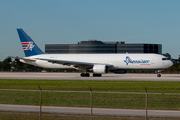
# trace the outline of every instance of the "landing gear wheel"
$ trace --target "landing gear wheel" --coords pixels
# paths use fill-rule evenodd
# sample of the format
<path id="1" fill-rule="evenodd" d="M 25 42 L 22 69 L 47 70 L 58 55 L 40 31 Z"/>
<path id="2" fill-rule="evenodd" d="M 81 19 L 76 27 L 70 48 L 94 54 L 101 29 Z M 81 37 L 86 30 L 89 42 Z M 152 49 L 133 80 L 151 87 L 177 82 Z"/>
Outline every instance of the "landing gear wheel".
<path id="1" fill-rule="evenodd" d="M 84 73 L 81 73 L 80 76 L 83 77 L 84 77 Z"/>
<path id="2" fill-rule="evenodd" d="M 89 77 L 91 75 L 88 73 L 81 73 L 80 76 L 83 77 Z"/>
<path id="3" fill-rule="evenodd" d="M 93 77 L 101 77 L 103 75 L 101 74 L 93 74 Z"/>
<path id="4" fill-rule="evenodd" d="M 161 74 L 157 74 L 157 77 L 161 77 Z"/>

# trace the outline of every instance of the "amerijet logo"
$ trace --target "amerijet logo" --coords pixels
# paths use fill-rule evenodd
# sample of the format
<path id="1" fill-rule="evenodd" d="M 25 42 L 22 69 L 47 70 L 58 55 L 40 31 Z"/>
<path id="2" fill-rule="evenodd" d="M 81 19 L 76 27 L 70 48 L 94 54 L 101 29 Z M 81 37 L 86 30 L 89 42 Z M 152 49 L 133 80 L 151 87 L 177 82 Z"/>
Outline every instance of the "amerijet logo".
<path id="1" fill-rule="evenodd" d="M 128 56 L 125 57 L 127 58 L 123 61 L 126 63 L 127 66 L 129 63 L 135 64 L 136 62 L 136 64 L 145 65 L 151 65 L 149 64 L 150 60 L 141 60 L 143 59 L 137 60 L 130 60 L 132 59 Z"/>
<path id="2" fill-rule="evenodd" d="M 23 50 L 31 50 L 32 52 L 32 49 L 36 46 L 32 44 L 34 43 L 33 42 L 22 42 L 21 44 L 23 48 Z"/>

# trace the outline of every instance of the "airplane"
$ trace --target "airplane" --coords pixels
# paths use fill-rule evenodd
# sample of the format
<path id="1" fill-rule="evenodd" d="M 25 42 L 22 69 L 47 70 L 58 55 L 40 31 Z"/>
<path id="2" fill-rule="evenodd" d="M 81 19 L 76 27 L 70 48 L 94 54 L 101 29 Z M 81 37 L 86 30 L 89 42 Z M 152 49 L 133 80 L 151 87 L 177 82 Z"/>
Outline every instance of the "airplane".
<path id="1" fill-rule="evenodd" d="M 127 73 L 127 71 L 132 70 L 149 70 L 147 71 L 154 70 L 152 71 L 160 70 L 168 68 L 173 65 L 173 62 L 166 57 L 162 55 L 158 54 L 130 54 L 126 53 L 122 54 L 46 54 L 42 51 L 25 31 L 21 28 L 17 29 L 17 30 L 21 43 L 23 49 L 26 57 L 21 57 L 23 58 L 8 56 L 10 57 L 19 59 L 20 61 L 21 62 L 32 65 L 44 68 L 59 69 L 67 69 L 71 68 L 76 69 L 81 71 L 83 72 L 79 75 L 82 77 L 88 77 L 91 75 L 87 72 L 93 72 L 93 77 L 101 77 L 103 73 L 104 74 L 107 74 L 108 72 L 112 72 L 116 74 L 120 74 Z M 161 73 L 158 73 L 157 77 L 161 77 Z"/>

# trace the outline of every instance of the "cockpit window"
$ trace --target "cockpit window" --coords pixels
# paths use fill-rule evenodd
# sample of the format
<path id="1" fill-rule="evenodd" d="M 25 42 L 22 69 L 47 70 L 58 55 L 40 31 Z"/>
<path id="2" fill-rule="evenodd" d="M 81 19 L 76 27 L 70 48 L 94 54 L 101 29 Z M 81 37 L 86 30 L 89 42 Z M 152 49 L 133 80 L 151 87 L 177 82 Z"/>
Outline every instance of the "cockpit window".
<path id="1" fill-rule="evenodd" d="M 162 58 L 162 60 L 170 60 L 167 58 Z"/>

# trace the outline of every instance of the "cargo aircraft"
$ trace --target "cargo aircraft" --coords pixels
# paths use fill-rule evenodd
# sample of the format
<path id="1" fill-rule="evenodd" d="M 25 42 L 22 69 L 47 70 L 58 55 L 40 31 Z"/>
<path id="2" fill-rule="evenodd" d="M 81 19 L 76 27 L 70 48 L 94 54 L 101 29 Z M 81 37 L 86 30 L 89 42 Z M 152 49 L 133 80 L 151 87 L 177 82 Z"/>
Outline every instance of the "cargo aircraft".
<path id="1" fill-rule="evenodd" d="M 93 72 L 93 76 L 96 77 L 101 77 L 103 73 L 104 74 L 108 74 L 106 73 L 111 72 L 118 74 L 127 73 L 127 71 L 132 70 L 153 70 L 153 71 L 165 69 L 173 65 L 172 61 L 168 60 L 168 58 L 162 55 L 158 54 L 130 54 L 126 53 L 122 54 L 45 54 L 26 33 L 22 28 L 18 29 L 17 30 L 21 43 L 23 49 L 26 57 L 13 57 L 11 58 L 16 58 L 20 60 L 21 62 L 32 65 L 44 68 L 59 69 L 66 69 L 71 68 L 83 71 L 80 75 L 82 77 L 88 77 L 91 75 L 87 72 Z M 157 77 L 161 77 L 161 73 L 158 73 Z"/>

